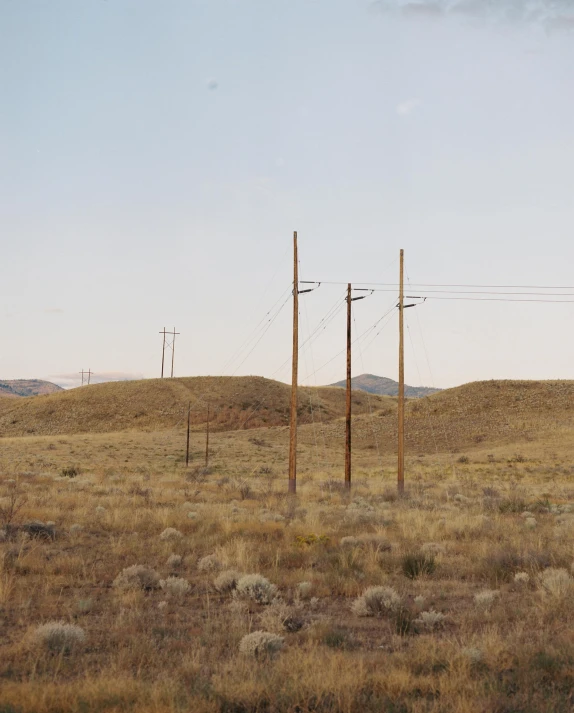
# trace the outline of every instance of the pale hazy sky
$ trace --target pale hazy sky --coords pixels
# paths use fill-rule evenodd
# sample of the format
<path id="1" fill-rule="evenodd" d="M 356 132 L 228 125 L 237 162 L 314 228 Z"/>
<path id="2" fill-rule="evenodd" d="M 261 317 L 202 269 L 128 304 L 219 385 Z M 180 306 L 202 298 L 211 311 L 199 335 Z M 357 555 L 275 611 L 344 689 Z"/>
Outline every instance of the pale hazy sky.
<path id="1" fill-rule="evenodd" d="M 408 276 L 415 283 L 463 284 L 574 285 L 574 1 L 347 0 L 0 0 L 0 330 L 0 378 L 46 378 L 69 384 L 66 377 L 88 367 L 98 374 L 159 376 L 162 327 L 177 326 L 176 374 L 259 374 L 289 380 L 290 343 L 290 303 L 251 354 L 226 364 L 245 338 L 290 285 L 292 230 L 299 230 L 302 279 L 368 282 L 396 282 L 399 248 L 405 248 Z M 496 378 L 574 378 L 574 304 L 432 301 L 408 312 L 407 383 L 447 386 L 472 380 Z M 343 354 L 312 376 L 307 376 L 344 348 L 345 323 L 342 311 L 302 356 L 301 375 L 307 383 L 327 383 L 344 377 Z M 396 378 L 396 313 L 378 337 L 355 350 L 354 373 L 371 372 Z M 326 285 L 301 299 L 301 341 L 343 293 L 343 287 Z M 367 330 L 394 302 L 394 294 L 378 293 L 354 306 L 359 331 Z"/>

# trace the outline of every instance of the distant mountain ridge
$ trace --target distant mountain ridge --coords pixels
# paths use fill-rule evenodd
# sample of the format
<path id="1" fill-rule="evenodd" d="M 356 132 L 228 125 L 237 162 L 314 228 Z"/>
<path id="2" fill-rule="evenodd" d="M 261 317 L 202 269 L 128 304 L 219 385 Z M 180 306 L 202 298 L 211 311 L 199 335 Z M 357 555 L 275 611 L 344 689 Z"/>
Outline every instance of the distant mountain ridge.
<path id="1" fill-rule="evenodd" d="M 0 396 L 19 397 L 25 397 L 49 394 L 55 393 L 63 390 L 60 386 L 46 381 L 34 379 L 20 380 L 0 380 Z"/>
<path id="2" fill-rule="evenodd" d="M 379 395 L 398 396 L 398 382 L 386 377 L 381 377 L 371 374 L 365 374 L 351 378 L 351 389 L 360 390 L 370 393 Z M 405 396 L 408 398 L 419 398 L 439 392 L 441 389 L 429 387 L 416 387 L 405 385 Z M 330 385 L 338 387 L 346 388 L 346 380 Z"/>

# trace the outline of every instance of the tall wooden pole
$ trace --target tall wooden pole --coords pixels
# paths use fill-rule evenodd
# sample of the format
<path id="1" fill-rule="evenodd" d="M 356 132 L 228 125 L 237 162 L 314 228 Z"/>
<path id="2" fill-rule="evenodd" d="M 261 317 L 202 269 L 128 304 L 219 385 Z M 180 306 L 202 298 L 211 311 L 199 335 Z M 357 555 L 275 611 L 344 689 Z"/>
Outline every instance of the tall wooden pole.
<path id="1" fill-rule="evenodd" d="M 174 361 L 175 347 L 176 331 L 175 326 L 173 332 L 172 353 L 171 374 L 171 378 L 173 378 L 174 374 Z"/>
<path id="2" fill-rule="evenodd" d="M 289 457 L 289 478 L 288 491 L 291 495 L 296 493 L 296 479 L 297 465 L 296 461 L 297 437 L 297 414 L 298 400 L 297 396 L 298 380 L 298 350 L 299 346 L 298 331 L 298 297 L 299 293 L 298 264 L 297 232 L 294 232 L 293 240 L 294 250 L 294 268 L 293 291 L 293 341 L 292 364 L 292 383 L 290 413 L 290 434 Z"/>
<path id="3" fill-rule="evenodd" d="M 347 292 L 347 341 L 346 354 L 347 358 L 346 363 L 346 432 L 345 455 L 345 488 L 350 491 L 351 485 L 351 386 L 351 309 L 352 305 L 351 292 L 352 288 L 349 282 Z"/>
<path id="4" fill-rule="evenodd" d="M 190 423 L 191 405 L 190 401 L 188 406 L 187 427 L 186 450 L 186 468 L 188 467 L 189 461 L 190 436 Z"/>
<path id="5" fill-rule="evenodd" d="M 164 372 L 165 352 L 165 346 L 166 330 L 164 326 L 163 335 L 162 355 L 161 376 L 162 380 L 164 377 Z"/>
<path id="6" fill-rule="evenodd" d="M 208 402 L 207 408 L 206 429 L 206 442 L 205 463 L 205 467 L 208 468 L 209 466 L 209 438 L 210 416 L 210 406 Z"/>
<path id="7" fill-rule="evenodd" d="M 404 250 L 400 249 L 400 281 L 399 304 L 399 381 L 398 404 L 398 492 L 401 496 L 404 492 L 404 314 Z"/>

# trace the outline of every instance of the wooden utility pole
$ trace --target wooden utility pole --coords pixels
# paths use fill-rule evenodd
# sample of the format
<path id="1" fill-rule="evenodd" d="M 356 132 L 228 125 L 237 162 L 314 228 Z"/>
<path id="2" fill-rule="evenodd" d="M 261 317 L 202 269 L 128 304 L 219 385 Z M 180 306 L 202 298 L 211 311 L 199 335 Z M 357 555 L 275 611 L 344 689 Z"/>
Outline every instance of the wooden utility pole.
<path id="1" fill-rule="evenodd" d="M 294 254 L 293 302 L 293 342 L 292 365 L 292 382 L 290 412 L 290 434 L 289 457 L 289 476 L 288 491 L 291 495 L 296 493 L 297 453 L 297 418 L 298 396 L 297 392 L 298 386 L 298 350 L 299 346 L 298 331 L 298 298 L 299 294 L 298 263 L 297 231 L 295 231 L 293 236 Z"/>
<path id="2" fill-rule="evenodd" d="M 190 401 L 188 407 L 187 423 L 187 427 L 186 450 L 186 469 L 189 464 L 189 459 L 190 437 L 190 425 L 191 405 Z"/>
<path id="3" fill-rule="evenodd" d="M 207 408 L 206 429 L 206 442 L 205 463 L 205 467 L 208 468 L 209 466 L 209 437 L 210 415 L 210 406 L 208 402 Z"/>
<path id="4" fill-rule="evenodd" d="M 398 481 L 397 480 L 399 496 L 404 493 L 404 250 L 400 249 L 400 274 L 399 311 L 399 377 L 398 400 Z"/>
<path id="5" fill-rule="evenodd" d="M 351 408 L 352 410 L 351 401 L 351 314 L 352 302 L 351 293 L 352 287 L 349 282 L 347 290 L 347 321 L 346 372 L 346 432 L 345 455 L 345 488 L 350 491 L 351 485 Z"/>
<path id="6" fill-rule="evenodd" d="M 175 331 L 175 326 L 173 332 L 167 332 L 165 328 L 159 333 L 163 335 L 162 353 L 161 378 L 164 378 L 165 354 L 166 346 L 170 347 L 172 351 L 171 368 L 171 379 L 174 375 L 174 366 L 175 344 L 176 335 L 181 334 Z M 166 338 L 167 335 L 173 336 L 172 342 L 168 346 Z"/>
<path id="7" fill-rule="evenodd" d="M 172 352 L 171 373 L 171 378 L 173 378 L 174 374 L 174 365 L 175 345 L 176 333 L 175 326 L 173 332 Z"/>
<path id="8" fill-rule="evenodd" d="M 164 376 L 164 370 L 165 354 L 166 334 L 166 330 L 164 326 L 163 332 L 160 332 L 160 334 L 163 334 L 162 354 L 161 373 L 161 377 L 163 380 Z"/>

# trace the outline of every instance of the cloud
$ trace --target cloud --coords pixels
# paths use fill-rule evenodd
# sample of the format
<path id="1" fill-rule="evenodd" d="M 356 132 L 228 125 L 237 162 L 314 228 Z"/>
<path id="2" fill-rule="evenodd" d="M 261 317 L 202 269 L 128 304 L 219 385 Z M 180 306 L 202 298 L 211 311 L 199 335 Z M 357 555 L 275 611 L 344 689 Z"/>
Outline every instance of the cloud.
<path id="1" fill-rule="evenodd" d="M 406 100 L 398 104 L 396 108 L 396 111 L 399 116 L 408 116 L 416 109 L 420 106 L 422 102 L 414 97 L 413 99 Z"/>
<path id="2" fill-rule="evenodd" d="M 110 382 L 138 380 L 145 379 L 144 375 L 140 373 L 122 372 L 92 372 L 90 379 L 91 384 Z M 52 375 L 47 379 L 64 388 L 73 388 L 81 385 L 82 381 L 81 372 L 71 373 Z M 84 378 L 87 382 L 87 373 Z"/>
<path id="3" fill-rule="evenodd" d="M 511 23 L 527 25 L 539 25 L 549 31 L 574 29 L 574 0 L 378 0 L 372 4 L 378 11 L 405 17 L 425 17 L 438 19 L 452 16 L 498 23 Z"/>
<path id="4" fill-rule="evenodd" d="M 60 308 L 48 308 L 44 310 L 45 315 L 46 314 L 63 314 L 64 310 Z"/>

